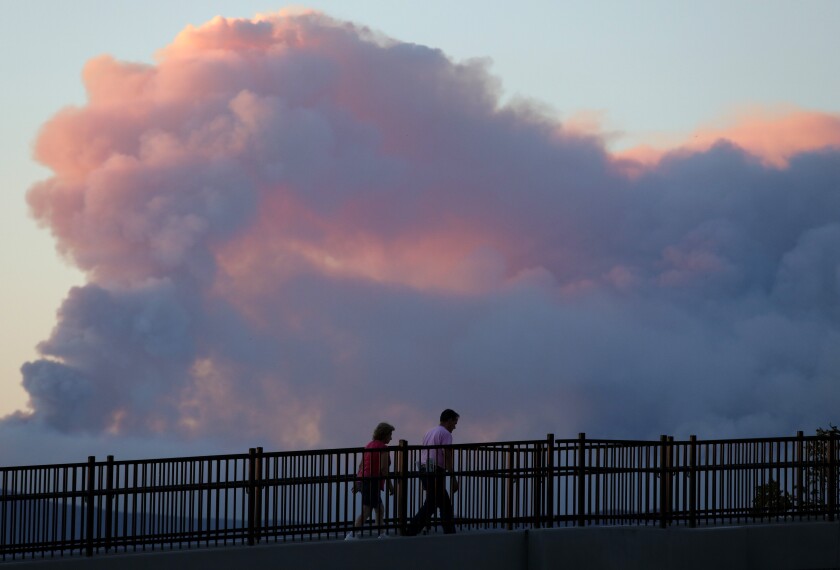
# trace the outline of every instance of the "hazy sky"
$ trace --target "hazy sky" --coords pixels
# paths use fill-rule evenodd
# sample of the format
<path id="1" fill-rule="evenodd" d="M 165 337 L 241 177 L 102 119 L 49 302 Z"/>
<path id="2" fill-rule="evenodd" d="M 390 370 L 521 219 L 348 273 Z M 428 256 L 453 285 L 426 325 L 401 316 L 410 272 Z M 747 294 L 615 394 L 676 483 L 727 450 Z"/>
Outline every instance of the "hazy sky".
<path id="1" fill-rule="evenodd" d="M 750 229 L 759 208 L 743 206 L 744 210 L 726 214 L 715 213 L 696 221 L 684 209 L 703 208 L 677 198 L 684 189 L 678 185 L 694 179 L 690 172 L 699 166 L 675 166 L 672 171 L 658 173 L 643 184 L 646 192 L 665 192 L 657 205 L 620 205 L 626 191 L 624 178 L 614 179 L 605 162 L 609 153 L 635 149 L 645 143 L 665 148 L 686 144 L 711 162 L 720 159 L 709 172 L 726 172 L 715 187 L 727 199 L 740 193 L 740 182 L 771 187 L 799 184 L 819 177 L 825 168 L 825 192 L 814 189 L 814 197 L 795 207 L 805 210 L 818 203 L 827 209 L 836 204 L 830 164 L 772 177 L 772 173 L 787 173 L 786 159 L 799 152 L 836 144 L 834 122 L 840 113 L 840 75 L 836 71 L 836 53 L 840 53 L 840 40 L 835 27 L 840 22 L 840 4 L 832 1 L 687 2 L 391 2 L 391 1 L 312 2 L 306 5 L 338 20 L 347 20 L 398 41 L 439 50 L 453 64 L 461 64 L 454 73 L 470 74 L 463 90 L 493 99 L 488 108 L 512 103 L 516 118 L 499 118 L 482 106 L 477 113 L 489 120 L 475 118 L 476 124 L 486 125 L 488 140 L 499 141 L 475 160 L 521 153 L 534 161 L 535 188 L 556 176 L 567 176 L 538 160 L 540 153 L 557 152 L 581 167 L 570 171 L 579 177 L 580 197 L 573 188 L 567 196 L 576 209 L 564 232 L 549 229 L 550 220 L 542 230 L 538 212 L 556 205 L 535 189 L 533 203 L 519 211 L 522 220 L 497 218 L 491 211 L 505 208 L 504 203 L 491 205 L 487 196 L 478 191 L 457 194 L 481 211 L 466 225 L 424 233 L 438 222 L 421 214 L 397 212 L 389 225 L 371 221 L 358 214 L 352 232 L 345 218 L 334 217 L 330 208 L 340 208 L 313 190 L 338 183 L 332 179 L 312 180 L 304 171 L 293 178 L 303 194 L 316 201 L 317 224 L 331 224 L 332 239 L 347 240 L 372 226 L 376 235 L 368 239 L 387 244 L 389 240 L 415 240 L 420 233 L 431 242 L 471 238 L 474 249 L 455 259 L 445 269 L 424 266 L 423 252 L 406 253 L 402 258 L 384 244 L 381 255 L 397 268 L 401 262 L 406 273 L 421 266 L 423 275 L 390 281 L 425 292 L 427 287 L 470 293 L 472 297 L 455 301 L 445 296 L 413 295 L 402 289 L 366 290 L 358 275 L 314 281 L 309 286 L 323 292 L 324 298 L 310 298 L 311 291 L 227 291 L 223 295 L 237 315 L 209 317 L 206 311 L 197 311 L 217 325 L 248 328 L 237 321 L 274 303 L 257 301 L 265 294 L 278 302 L 299 302 L 302 306 L 330 304 L 329 300 L 351 291 L 346 298 L 370 305 L 370 331 L 362 331 L 353 350 L 337 341 L 323 348 L 325 331 L 356 330 L 364 322 L 356 313 L 335 317 L 329 326 L 308 329 L 306 324 L 268 333 L 259 341 L 311 345 L 346 354 L 359 368 L 351 376 L 338 381 L 341 386 L 358 383 L 354 390 L 363 389 L 366 366 L 372 378 L 405 373 L 404 367 L 428 361 L 430 353 L 404 356 L 376 368 L 394 354 L 382 354 L 365 343 L 381 346 L 392 340 L 384 330 L 374 330 L 377 322 L 390 323 L 391 313 L 386 304 L 410 307 L 419 322 L 430 313 L 428 330 L 413 331 L 391 349 L 410 351 L 417 345 L 434 352 L 432 340 L 445 330 L 453 333 L 451 349 L 461 351 L 427 370 L 442 376 L 472 376 L 477 384 L 514 382 L 511 378 L 543 366 L 559 376 L 577 373 L 579 377 L 599 374 L 592 370 L 594 360 L 583 359 L 575 365 L 581 370 L 566 369 L 544 357 L 543 348 L 534 349 L 533 360 L 520 366 L 487 358 L 488 350 L 503 344 L 517 346 L 517 339 L 489 338 L 489 331 L 460 335 L 453 331 L 478 326 L 482 319 L 490 320 L 492 330 L 546 329 L 538 337 L 553 340 L 558 334 L 557 323 L 575 323 L 601 340 L 606 330 L 615 335 L 619 360 L 622 350 L 632 350 L 627 339 L 639 339 L 637 307 L 651 304 L 642 312 L 656 322 L 649 324 L 650 344 L 637 348 L 639 353 L 666 339 L 669 328 L 685 334 L 671 349 L 672 358 L 683 362 L 717 357 L 730 362 L 720 364 L 722 378 L 741 373 L 747 377 L 769 363 L 738 363 L 738 354 L 721 354 L 720 337 L 744 334 L 749 347 L 758 346 L 754 335 L 744 333 L 745 327 L 762 327 L 751 319 L 763 320 L 769 330 L 775 319 L 788 318 L 792 324 L 780 326 L 777 339 L 767 339 L 753 354 L 747 348 L 741 354 L 744 359 L 760 359 L 762 354 L 778 354 L 785 351 L 772 346 L 777 342 L 796 353 L 790 357 L 790 364 L 811 361 L 816 368 L 831 366 L 823 360 L 830 346 L 816 356 L 807 347 L 791 348 L 795 344 L 778 338 L 832 338 L 837 331 L 836 290 L 833 298 L 829 291 L 820 306 L 825 319 L 797 318 L 812 309 L 784 305 L 780 290 L 786 271 L 795 271 L 797 262 L 803 267 L 818 257 L 826 262 L 820 266 L 831 278 L 831 267 L 839 268 L 831 254 L 833 220 L 840 223 L 840 213 L 825 212 L 829 219 L 807 217 L 774 249 L 763 229 Z M 4 113 L 0 115 L 0 266 L 4 269 L 0 280 L 0 415 L 25 409 L 28 395 L 22 388 L 21 364 L 37 359 L 36 345 L 48 339 L 57 322 L 56 313 L 73 285 L 94 284 L 108 293 L 152 286 L 150 280 L 164 279 L 180 292 L 180 277 L 156 269 L 145 273 L 90 260 L 95 255 L 86 240 L 67 229 L 66 246 L 79 257 L 69 263 L 59 258 L 49 229 L 40 228 L 29 213 L 26 192 L 38 181 L 51 177 L 51 172 L 33 160 L 33 145 L 41 127 L 64 106 L 87 104 L 81 71 L 92 58 L 109 53 L 117 61 L 157 65 L 163 56 L 154 56 L 191 23 L 195 27 L 221 15 L 230 18 L 252 18 L 257 13 L 271 13 L 288 6 L 283 2 L 237 1 L 140 2 L 79 0 L 6 2 L 0 31 L 0 58 L 5 88 L 0 93 Z M 572 286 L 598 281 L 596 275 L 610 274 L 614 284 L 620 271 L 626 271 L 622 283 L 649 278 L 659 284 L 692 281 L 677 270 L 695 271 L 700 264 L 732 263 L 739 270 L 739 277 L 714 285 L 722 289 L 696 291 L 686 301 L 647 290 L 626 303 L 621 294 L 600 292 L 600 296 L 557 303 L 539 300 L 553 288 L 567 296 Z M 379 155 L 363 155 L 369 136 L 386 138 L 394 124 L 381 108 L 362 112 L 361 103 L 332 102 L 359 124 L 345 125 L 345 119 L 326 111 L 319 119 L 337 132 L 331 144 L 359 145 L 361 155 L 343 158 L 358 166 L 360 160 L 370 160 L 369 170 L 384 180 L 402 167 L 402 163 L 386 164 Z M 420 101 L 455 87 L 452 78 L 434 75 L 428 83 L 418 80 L 418 91 L 429 87 L 429 92 L 403 92 L 401 75 L 423 72 L 425 59 L 433 57 L 423 52 L 413 60 L 406 48 L 404 66 L 388 60 L 380 68 L 361 47 L 356 65 L 371 73 L 392 68 L 393 85 L 386 79 L 377 93 L 362 93 L 359 97 L 373 98 L 384 91 L 383 102 L 399 98 L 409 112 Z M 775 410 L 766 419 L 732 410 L 728 405 L 713 402 L 692 417 L 693 427 L 708 426 L 713 417 L 720 417 L 721 425 L 731 426 L 733 432 L 752 433 L 763 429 L 787 429 L 790 422 L 807 421 L 807 416 Z M 56 431 L 83 432 L 92 437 L 108 431 L 122 433 L 119 419 L 81 424 L 48 411 L 50 405 L 66 405 L 70 409 L 79 402 L 54 395 L 43 400 L 41 423 Z M 727 134 L 763 161 L 769 173 L 742 172 L 708 151 L 702 143 Z M 431 160 L 428 164 L 452 176 L 409 191 L 431 195 L 430 187 L 491 184 L 508 176 L 528 186 L 528 175 L 515 169 L 468 180 L 464 162 L 448 171 L 446 164 Z M 612 222 L 620 218 L 628 228 L 646 216 L 653 217 L 655 208 L 664 208 L 660 214 L 686 223 L 667 236 L 640 235 L 635 229 L 624 230 L 606 238 Z M 314 363 L 309 368 L 299 349 L 284 376 L 283 391 L 307 390 L 296 383 L 318 370 L 319 374 L 336 375 L 335 368 Z M 323 433 L 337 424 L 313 417 L 308 436 L 305 430 L 290 437 L 277 439 L 275 445 L 315 445 L 342 441 Z M 259 223 L 225 220 L 224 226 L 253 228 L 254 234 L 227 247 L 246 248 L 249 239 L 255 240 L 249 251 L 269 255 L 261 239 L 289 240 L 291 236 L 270 234 Z M 282 123 L 303 137 L 293 142 L 301 168 L 318 163 L 306 150 L 321 147 L 311 130 L 297 123 Z M 564 383 L 558 397 L 578 398 L 600 413 L 610 412 L 610 403 L 576 383 Z M 706 242 L 714 235 L 739 251 L 720 258 L 703 257 L 694 250 L 686 252 L 687 243 Z M 720 331 L 697 316 L 702 313 L 695 305 L 707 303 L 711 310 L 743 311 L 745 320 L 721 325 Z M 545 289 L 517 297 L 506 288 L 544 270 L 554 283 Z M 752 284 L 771 280 L 770 273 L 776 276 L 776 286 L 768 285 L 768 310 L 755 310 L 764 300 L 731 292 L 749 281 Z M 416 407 L 394 396 L 386 401 L 389 410 L 404 413 L 414 422 L 421 421 L 419 411 L 439 408 L 436 401 L 419 402 Z M 185 367 L 155 373 L 201 376 L 200 367 L 212 360 L 208 353 L 187 360 Z M 820 386 L 819 391 L 829 401 L 837 394 L 832 374 L 820 371 L 805 375 Z M 66 350 L 69 333 L 58 331 L 51 341 L 50 359 L 74 358 Z M 537 135 L 548 124 L 580 138 L 561 143 L 543 141 Z M 307 58 L 286 72 L 304 84 L 312 78 L 311 89 L 324 87 L 313 78 L 316 71 L 299 71 L 309 65 Z M 611 189 L 600 197 L 617 209 L 614 213 L 607 208 L 590 209 L 592 186 Z M 159 390 L 132 396 L 134 403 L 111 412 L 120 418 L 139 401 L 152 406 Z M 619 372 L 602 370 L 602 376 L 589 385 L 607 391 L 614 389 L 604 376 L 623 386 Z M 615 430 L 644 435 L 655 427 L 638 425 L 626 418 L 619 420 Z M 125 429 L 142 441 L 145 433 L 159 434 L 163 431 L 148 426 L 154 422 L 144 415 L 138 422 L 145 428 Z M 229 250 L 220 250 L 219 240 L 232 239 L 227 232 L 212 238 L 216 263 L 224 264 Z M 436 109 L 430 116 L 463 114 L 472 118 L 472 105 L 468 110 L 454 102 L 451 108 Z M 318 415 L 312 410 L 331 410 L 336 408 L 312 401 L 298 403 L 303 415 Z M 59 208 L 56 202 L 42 210 L 42 221 L 56 228 L 62 223 L 52 211 Z M 540 251 L 567 244 L 579 248 L 562 259 Z M 583 419 L 558 422 L 557 430 L 574 430 L 589 424 Z M 634 372 L 656 376 L 669 360 L 653 363 L 650 370 L 641 365 Z M 793 364 L 780 367 L 786 370 L 774 383 L 796 382 Z M 463 141 L 482 140 L 481 128 L 465 126 Z M 126 117 L 137 111 L 130 96 L 121 101 L 118 94 L 116 105 L 126 105 L 122 112 Z M 493 282 L 487 275 L 503 274 L 506 285 L 483 287 L 475 284 Z M 486 238 L 475 226 L 496 227 L 502 237 Z M 33 381 L 33 389 L 53 390 L 58 380 Z M 74 303 L 108 304 L 96 300 L 91 288 Z M 250 85 L 246 70 L 231 71 L 231 80 Z M 184 309 L 178 292 L 160 306 Z M 601 228 L 606 233 L 587 235 L 585 226 L 578 231 L 572 227 L 577 223 Z M 256 385 L 271 381 L 258 371 L 237 372 L 253 376 Z M 325 317 L 303 312 L 299 315 L 281 314 L 287 320 Z M 637 239 L 638 252 L 611 241 Z M 456 203 L 451 210 L 460 223 L 469 216 Z M 257 101 L 239 100 L 239 112 L 258 107 Z M 669 402 L 679 402 L 680 388 L 658 386 L 673 395 Z M 86 262 L 92 274 L 88 282 L 75 265 Z M 411 131 L 416 125 L 401 125 L 407 136 L 420 137 L 422 130 Z M 266 206 L 243 189 L 242 200 L 256 200 L 256 211 Z M 189 437 L 215 437 L 211 432 L 187 430 Z M 44 204 L 57 199 L 57 190 L 42 193 Z M 114 301 L 114 312 L 139 301 Z M 497 435 L 487 424 L 471 433 Z M 785 211 L 784 197 L 766 207 Z M 235 173 L 224 171 L 219 176 L 231 176 L 233 186 L 242 183 Z M 345 191 L 373 182 L 355 179 Z M 352 177 L 355 170 L 339 165 L 336 171 Z M 294 240 L 307 240 L 307 230 L 295 231 Z M 460 360 L 483 363 L 467 371 Z M 638 219 L 627 220 L 624 213 L 638 209 Z M 520 141 L 510 132 L 534 132 Z M 739 398 L 756 388 L 753 384 L 745 384 Z M 244 352 L 229 362 L 257 357 Z M 534 235 L 524 239 L 533 215 Z M 581 340 L 580 352 L 597 349 Z M 284 101 L 294 101 L 295 93 L 278 95 Z M 814 422 L 825 424 L 838 418 L 813 418 Z M 61 162 L 52 146 L 44 153 Z M 52 144 L 73 144 L 71 135 Z M 248 298 L 251 304 L 238 305 L 232 299 Z M 666 416 L 655 429 L 669 429 Z M 816 285 L 807 290 L 812 297 L 822 290 Z M 501 194 L 518 186 L 500 184 Z M 424 206 L 406 198 L 407 208 Z M 196 107 L 209 103 L 196 94 Z M 523 111 L 518 99 L 526 99 L 529 111 Z M 441 203 L 433 200 L 425 206 L 441 209 Z M 435 271 L 445 272 L 450 277 L 435 279 Z M 198 318 L 185 308 L 188 323 Z M 254 349 L 258 354 L 271 351 L 270 346 Z M 39 379 L 50 373 L 39 371 L 30 373 Z M 232 276 L 243 268 L 226 266 Z M 465 276 L 450 279 L 452 272 L 463 271 Z M 7 431 L 22 429 L 19 425 L 0 427 Z M 92 367 L 90 354 L 79 360 Z M 647 261 L 643 249 L 656 250 Z M 186 415 L 184 400 L 175 408 Z M 107 88 L 116 93 L 122 88 L 117 83 Z M 413 165 L 408 153 L 399 159 Z M 384 269 L 376 269 L 376 279 L 381 280 Z M 124 351 L 132 342 L 111 349 Z M 214 295 L 226 286 L 217 282 Z M 380 135 L 366 134 L 365 128 L 380 132 Z M 789 389 L 780 390 L 776 397 L 783 398 Z M 501 295 L 502 299 L 488 300 L 487 295 Z M 99 238 L 107 241 L 114 237 L 103 233 Z M 800 144 L 796 132 L 809 141 Z M 692 394 L 697 387 L 682 392 L 683 396 Z M 365 193 L 355 207 L 369 199 Z M 106 78 L 108 69 L 95 71 Z M 626 383 L 643 381 L 629 376 Z M 661 204 L 673 200 L 671 210 Z M 543 428 L 544 423 L 536 422 L 532 428 Z M 575 271 L 568 270 L 568 264 L 577 264 Z M 200 426 L 207 418 L 193 419 Z M 641 150 L 627 156 L 642 157 Z M 784 416 L 787 423 L 770 418 Z M 339 66 L 340 55 L 331 60 Z M 721 189 L 731 181 L 732 189 Z M 501 386 L 497 398 L 505 396 Z M 217 338 L 209 344 L 226 342 Z M 266 364 L 266 370 L 279 364 Z M 538 119 L 527 119 L 532 112 Z"/>

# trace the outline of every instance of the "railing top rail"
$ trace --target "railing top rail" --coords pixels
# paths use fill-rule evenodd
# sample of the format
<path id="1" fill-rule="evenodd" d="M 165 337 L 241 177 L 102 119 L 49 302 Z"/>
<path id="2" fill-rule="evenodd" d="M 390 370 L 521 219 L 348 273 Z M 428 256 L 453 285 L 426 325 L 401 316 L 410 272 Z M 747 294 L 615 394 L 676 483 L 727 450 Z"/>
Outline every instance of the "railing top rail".
<path id="1" fill-rule="evenodd" d="M 0 473 L 19 471 L 42 469 L 74 469 L 87 467 L 88 463 L 86 462 L 76 462 L 72 463 L 44 464 L 21 465 L 7 466 L 0 466 Z"/>
<path id="2" fill-rule="evenodd" d="M 491 448 L 494 449 L 512 446 L 531 445 L 538 445 L 547 443 L 545 439 L 537 440 L 525 440 L 494 442 L 477 442 L 457 443 L 446 445 L 427 446 L 419 444 L 410 444 L 405 447 L 409 450 L 414 450 L 434 448 L 471 449 Z M 263 452 L 263 457 L 294 456 L 326 455 L 345 454 L 361 454 L 366 450 L 362 445 L 358 447 L 307 450 L 291 451 L 279 451 Z M 400 446 L 392 444 L 388 447 L 392 451 L 400 449 Z"/>
<path id="3" fill-rule="evenodd" d="M 232 461 L 248 459 L 249 453 L 236 453 L 175 457 L 127 459 L 114 460 L 112 465 L 119 466 L 147 465 L 171 463 L 184 463 L 202 461 Z M 825 442 L 832 438 L 828 435 L 720 439 L 697 439 L 693 441 L 697 445 L 758 444 L 790 443 L 799 441 L 812 442 Z M 446 446 L 425 446 L 418 444 L 408 444 L 405 449 L 412 451 L 432 447 L 440 448 L 444 447 L 456 450 L 522 448 L 522 446 L 538 446 L 546 443 L 546 439 L 534 439 L 491 442 L 474 442 L 458 443 Z M 323 456 L 328 455 L 350 455 L 364 453 L 364 447 L 359 447 L 274 451 L 262 451 L 262 458 Z M 587 447 L 606 446 L 626 446 L 649 447 L 662 445 L 661 440 L 614 439 L 588 438 L 584 440 Z M 21 471 L 41 469 L 76 469 L 88 467 L 88 462 L 75 462 L 71 463 L 0 466 L 0 474 Z M 580 442 L 580 438 L 554 439 L 555 448 L 576 447 Z M 692 440 L 668 440 L 669 445 L 680 446 L 692 444 Z M 107 461 L 100 458 L 93 463 L 97 467 L 107 465 Z M 399 446 L 391 444 L 390 450 L 398 450 Z"/>
<path id="4" fill-rule="evenodd" d="M 781 443 L 801 441 L 829 441 L 831 436 L 809 435 L 800 437 L 794 436 L 717 439 L 696 439 L 693 443 L 700 444 L 732 444 L 755 443 Z M 613 439 L 607 439 L 591 438 L 587 437 L 585 440 L 587 444 L 601 444 L 608 445 L 612 444 L 627 445 L 637 445 L 641 446 L 650 445 L 661 445 L 661 440 Z M 668 439 L 668 445 L 684 445 L 691 444 L 693 440 L 687 439 Z M 555 444 L 577 443 L 579 439 L 556 439 Z"/>
<path id="5" fill-rule="evenodd" d="M 484 448 L 493 449 L 499 449 L 520 446 L 527 446 L 531 445 L 536 446 L 546 444 L 546 439 L 540 439 L 536 440 L 516 440 L 496 442 L 478 442 L 456 443 L 449 445 L 427 446 L 420 444 L 413 444 L 407 445 L 408 449 L 421 449 L 433 447 L 443 448 L 444 447 L 456 449 L 480 449 Z"/>
<path id="6" fill-rule="evenodd" d="M 595 446 L 596 445 L 610 445 L 633 446 L 657 446 L 661 444 L 660 440 L 645 440 L 623 439 L 606 439 L 590 438 L 588 437 L 584 440 L 587 445 Z M 574 439 L 556 439 L 555 443 L 559 445 L 578 445 L 580 441 L 579 437 Z"/>
<path id="7" fill-rule="evenodd" d="M 699 439 L 695 440 L 695 444 L 716 444 L 738 444 L 761 443 L 789 443 L 799 441 L 827 441 L 831 438 L 827 436 L 810 435 L 801 437 L 793 436 L 771 437 L 749 438 L 715 439 Z M 668 442 L 674 444 L 690 444 L 691 440 L 676 440 Z"/>
<path id="8" fill-rule="evenodd" d="M 249 456 L 249 453 L 237 453 L 235 454 L 201 455 L 181 457 L 152 458 L 115 460 L 113 465 L 138 465 L 168 463 L 184 463 L 202 461 L 246 460 Z M 97 466 L 102 465 L 106 465 L 107 461 L 96 461 Z"/>

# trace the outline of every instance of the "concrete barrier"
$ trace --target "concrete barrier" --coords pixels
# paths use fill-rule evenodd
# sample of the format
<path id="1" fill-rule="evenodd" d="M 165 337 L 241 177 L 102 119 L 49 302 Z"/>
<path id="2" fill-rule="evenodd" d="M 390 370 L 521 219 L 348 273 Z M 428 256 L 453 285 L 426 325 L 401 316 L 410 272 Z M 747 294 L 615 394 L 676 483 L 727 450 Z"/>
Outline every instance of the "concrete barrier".
<path id="1" fill-rule="evenodd" d="M 268 544 L 251 547 L 226 547 L 134 554 L 100 554 L 90 558 L 79 557 L 3 563 L 7 567 L 55 565 L 56 570 L 94 569 L 101 568 L 172 570 L 226 570 L 245 568 L 251 570 L 316 569 L 321 570 L 342 569 L 398 568 L 402 570 L 426 570 L 437 567 L 465 570 L 543 570 L 560 568 L 611 569 L 691 569 L 718 570 L 737 569 L 840 570 L 840 523 L 794 523 L 688 529 L 684 528 L 612 527 L 569 528 L 522 531 L 499 531 L 378 540 L 373 538 L 356 541 L 320 541 L 305 543 Z"/>
<path id="2" fill-rule="evenodd" d="M 691 529 L 685 528 L 660 529 L 653 527 L 596 527 L 530 531 L 528 542 L 529 570 L 541 570 L 558 567 L 560 560 L 563 567 L 596 569 L 653 569 L 708 570 L 779 569 L 804 570 L 840 568 L 840 523 L 804 523 L 789 524 L 730 526 Z"/>
<path id="3" fill-rule="evenodd" d="M 527 532 L 493 532 L 470 534 L 421 536 L 408 538 L 366 539 L 355 541 L 320 541 L 305 543 L 270 544 L 251 547 L 224 547 L 136 554 L 99 554 L 91 558 L 75 557 L 71 559 L 15 562 L 0 565 L 14 567 L 20 566 L 35 567 L 43 565 L 55 566 L 55 570 L 86 570 L 118 568 L 122 570 L 152 569 L 157 570 L 232 570 L 243 568 L 250 570 L 283 570 L 287 569 L 318 570 L 361 570 L 398 568 L 402 570 L 427 570 L 431 568 L 520 570 L 526 568 Z"/>

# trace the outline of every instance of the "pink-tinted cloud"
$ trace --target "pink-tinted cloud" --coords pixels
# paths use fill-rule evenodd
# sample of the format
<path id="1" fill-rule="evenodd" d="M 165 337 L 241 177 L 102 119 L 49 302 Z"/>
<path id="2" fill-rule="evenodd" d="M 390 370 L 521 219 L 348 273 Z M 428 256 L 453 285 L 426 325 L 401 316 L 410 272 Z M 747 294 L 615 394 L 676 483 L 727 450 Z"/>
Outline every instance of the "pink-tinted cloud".
<path id="1" fill-rule="evenodd" d="M 825 115 L 763 132 L 783 139 L 784 170 L 756 160 L 745 129 L 738 140 L 685 149 L 626 176 L 593 127 L 561 124 L 532 105 L 499 103 L 499 84 L 480 61 L 454 62 L 437 50 L 387 38 L 364 28 L 310 12 L 267 15 L 244 21 L 220 18 L 183 32 L 147 66 L 97 57 L 84 68 L 87 104 L 61 111 L 43 127 L 35 154 L 54 174 L 29 190 L 31 211 L 55 236 L 60 251 L 87 273 L 89 283 L 68 293 L 52 335 L 38 347 L 43 358 L 22 366 L 34 413 L 6 419 L 0 431 L 130 442 L 171 437 L 187 445 L 294 447 L 358 445 L 379 420 L 397 424 L 399 437 L 415 441 L 445 407 L 462 412 L 462 440 L 575 435 L 579 430 L 610 437 L 776 434 L 827 423 L 838 406 L 836 343 L 840 337 L 838 251 L 840 157 L 828 135 L 804 135 L 825 125 Z M 10 437 L 0 438 L 6 457 L 14 452 Z"/>
<path id="2" fill-rule="evenodd" d="M 642 167 L 650 167 L 657 164 L 667 154 L 675 152 L 690 153 L 705 152 L 720 141 L 727 141 L 755 156 L 765 165 L 782 168 L 787 166 L 791 158 L 801 153 L 824 149 L 840 149 L 840 114 L 823 113 L 790 108 L 776 111 L 759 110 L 742 112 L 726 126 L 702 128 L 690 134 L 686 140 L 674 145 L 659 146 L 643 145 L 618 152 L 615 158 L 631 162 L 627 167 L 633 171 L 633 162 Z"/>

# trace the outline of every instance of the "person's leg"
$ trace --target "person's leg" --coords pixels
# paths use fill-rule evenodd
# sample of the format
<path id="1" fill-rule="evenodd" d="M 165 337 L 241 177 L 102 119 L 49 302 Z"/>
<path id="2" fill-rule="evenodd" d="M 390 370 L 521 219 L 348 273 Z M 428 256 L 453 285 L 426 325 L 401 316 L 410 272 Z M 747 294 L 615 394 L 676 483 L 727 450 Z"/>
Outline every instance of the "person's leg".
<path id="1" fill-rule="evenodd" d="M 455 534 L 454 517 L 454 511 L 450 497 L 446 489 L 446 473 L 442 470 L 437 470 L 435 480 L 435 504 L 436 508 L 440 509 L 441 523 L 445 534 Z"/>
<path id="2" fill-rule="evenodd" d="M 445 534 L 453 534 L 456 532 L 454 522 L 454 510 L 450 496 L 446 490 L 445 486 L 442 481 L 441 484 L 437 501 L 437 504 L 441 512 L 441 522 Z"/>
<path id="3" fill-rule="evenodd" d="M 355 540 L 359 538 L 360 530 L 364 523 L 366 519 L 370 516 L 371 510 L 370 506 L 363 502 L 362 507 L 362 511 L 360 515 L 354 520 L 354 525 L 353 529 L 349 532 L 345 538 L 345 540 Z"/>
<path id="4" fill-rule="evenodd" d="M 358 530 L 363 526 L 365 522 L 370 516 L 373 507 L 377 502 L 379 498 L 378 489 L 374 487 L 368 479 L 363 479 L 361 485 L 362 513 L 354 520 L 354 529 Z"/>
<path id="5" fill-rule="evenodd" d="M 425 494 L 425 500 L 423 504 L 416 514 L 412 518 L 407 526 L 406 536 L 415 536 L 424 528 L 428 525 L 429 520 L 436 510 L 435 497 L 435 477 L 433 473 L 427 473 L 423 472 L 420 478 L 421 484 Z"/>
<path id="6" fill-rule="evenodd" d="M 379 505 L 375 508 L 376 512 L 376 517 L 378 534 L 380 539 L 388 535 L 387 531 L 384 527 L 384 504 L 380 499 Z"/>
<path id="7" fill-rule="evenodd" d="M 371 514 L 371 507 L 368 505 L 362 505 L 362 512 L 355 520 L 354 525 L 355 529 L 360 529 Z"/>

